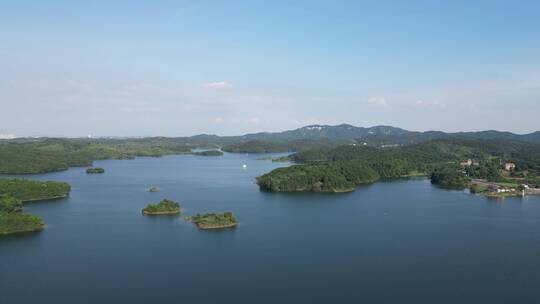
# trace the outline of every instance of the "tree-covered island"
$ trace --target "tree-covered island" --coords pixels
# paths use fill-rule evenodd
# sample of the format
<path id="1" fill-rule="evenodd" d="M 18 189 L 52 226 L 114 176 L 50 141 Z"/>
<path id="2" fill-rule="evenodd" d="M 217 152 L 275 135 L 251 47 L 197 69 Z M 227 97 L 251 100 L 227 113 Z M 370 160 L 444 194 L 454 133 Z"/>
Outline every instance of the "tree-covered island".
<path id="1" fill-rule="evenodd" d="M 207 151 L 194 152 L 191 154 L 198 156 L 222 156 L 225 154 L 221 151 L 217 150 L 205 150 Z"/>
<path id="2" fill-rule="evenodd" d="M 236 227 L 238 225 L 238 221 L 234 215 L 230 212 L 225 212 L 223 213 L 217 213 L 198 214 L 194 216 L 186 217 L 186 220 L 190 221 L 195 224 L 198 228 L 203 230 L 218 229 L 223 229 Z"/>
<path id="3" fill-rule="evenodd" d="M 176 215 L 181 213 L 181 207 L 179 203 L 171 200 L 166 199 L 162 199 L 159 203 L 155 204 L 148 204 L 147 207 L 146 207 L 142 209 L 142 213 L 145 215 Z"/>
<path id="4" fill-rule="evenodd" d="M 87 174 L 101 174 L 105 173 L 105 170 L 103 168 L 95 167 L 89 167 L 91 168 L 87 168 L 86 171 Z"/>

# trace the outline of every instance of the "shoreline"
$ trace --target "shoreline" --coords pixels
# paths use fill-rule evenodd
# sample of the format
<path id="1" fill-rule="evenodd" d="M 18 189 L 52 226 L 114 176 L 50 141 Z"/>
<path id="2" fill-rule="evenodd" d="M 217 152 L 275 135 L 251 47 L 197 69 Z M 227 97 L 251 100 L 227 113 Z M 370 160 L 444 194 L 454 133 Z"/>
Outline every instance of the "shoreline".
<path id="1" fill-rule="evenodd" d="M 36 202 L 40 201 L 53 200 L 65 198 L 69 196 L 69 194 L 65 194 L 67 195 L 51 197 L 47 198 L 32 199 L 26 200 L 21 200 L 22 203 L 31 202 Z"/>
<path id="2" fill-rule="evenodd" d="M 235 223 L 228 224 L 215 226 L 202 227 L 201 224 L 196 222 L 195 224 L 197 227 L 198 228 L 202 230 L 213 230 L 222 229 L 233 228 L 237 226 L 239 222 Z"/>
<path id="3" fill-rule="evenodd" d="M 160 211 L 156 212 L 142 211 L 143 215 L 177 215 L 181 213 L 182 211 L 182 209 L 178 209 L 180 210 L 172 211 Z"/>
<path id="4" fill-rule="evenodd" d="M 0 236 L 4 236 L 18 234 L 30 233 L 39 232 L 43 231 L 46 227 L 47 226 L 46 224 L 42 224 L 41 227 L 33 229 L 20 230 L 7 232 L 0 232 Z"/>

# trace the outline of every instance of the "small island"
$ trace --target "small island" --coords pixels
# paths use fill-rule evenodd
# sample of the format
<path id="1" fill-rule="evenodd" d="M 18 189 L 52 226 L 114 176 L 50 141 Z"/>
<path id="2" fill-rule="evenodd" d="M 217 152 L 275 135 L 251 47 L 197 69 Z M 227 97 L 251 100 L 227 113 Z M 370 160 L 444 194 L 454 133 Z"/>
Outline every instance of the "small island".
<path id="1" fill-rule="evenodd" d="M 153 186 L 151 187 L 146 191 L 151 192 L 159 192 L 160 190 L 160 188 L 156 186 Z"/>
<path id="2" fill-rule="evenodd" d="M 181 209 L 180 204 L 174 201 L 166 199 L 161 200 L 158 204 L 148 204 L 147 207 L 146 207 L 142 209 L 142 213 L 145 215 L 174 215 L 179 214 L 181 213 Z"/>
<path id="3" fill-rule="evenodd" d="M 89 168 L 87 168 L 86 171 L 87 174 L 102 174 L 106 171 L 103 168 L 93 167 Z"/>
<path id="4" fill-rule="evenodd" d="M 226 212 L 219 214 L 212 213 L 202 214 L 204 215 L 199 214 L 190 217 L 186 217 L 186 220 L 190 221 L 195 224 L 198 228 L 203 230 L 232 228 L 238 226 L 238 221 L 234 215 L 230 212 Z"/>
<path id="5" fill-rule="evenodd" d="M 217 150 L 206 150 L 208 151 L 193 152 L 193 155 L 200 156 L 222 156 L 225 154 L 221 151 Z"/>

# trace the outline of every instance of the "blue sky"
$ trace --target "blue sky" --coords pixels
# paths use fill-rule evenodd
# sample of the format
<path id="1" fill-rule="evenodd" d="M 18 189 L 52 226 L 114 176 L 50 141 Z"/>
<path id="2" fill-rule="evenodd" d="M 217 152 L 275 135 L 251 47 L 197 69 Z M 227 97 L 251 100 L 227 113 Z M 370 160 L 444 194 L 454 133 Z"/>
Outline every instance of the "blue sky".
<path id="1" fill-rule="evenodd" d="M 540 2 L 535 1 L 310 1 L 94 1 L 85 4 L 77 1 L 0 1 L 0 132 L 21 135 L 83 136 L 87 134 L 102 135 L 156 135 L 177 136 L 207 133 L 230 135 L 261 131 L 278 131 L 310 124 L 331 124 L 348 123 L 360 126 L 391 125 L 413 130 L 436 130 L 451 131 L 497 129 L 523 133 L 540 130 Z"/>

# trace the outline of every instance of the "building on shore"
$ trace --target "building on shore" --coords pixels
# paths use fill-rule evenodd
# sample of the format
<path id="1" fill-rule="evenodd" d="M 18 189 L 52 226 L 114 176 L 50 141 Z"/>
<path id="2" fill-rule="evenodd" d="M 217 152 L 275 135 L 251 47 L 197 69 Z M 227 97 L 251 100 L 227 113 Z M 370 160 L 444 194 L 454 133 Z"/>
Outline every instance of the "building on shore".
<path id="1" fill-rule="evenodd" d="M 515 168 L 515 164 L 512 162 L 506 162 L 504 166 L 504 169 L 507 171 L 513 171 Z"/>
<path id="2" fill-rule="evenodd" d="M 474 162 L 470 159 L 468 159 L 466 160 L 461 162 L 460 165 L 462 166 L 466 166 L 468 167 L 472 165 L 473 163 Z"/>

